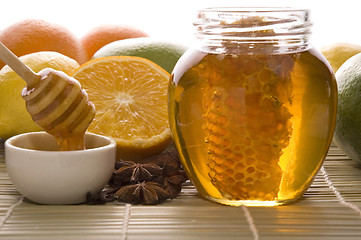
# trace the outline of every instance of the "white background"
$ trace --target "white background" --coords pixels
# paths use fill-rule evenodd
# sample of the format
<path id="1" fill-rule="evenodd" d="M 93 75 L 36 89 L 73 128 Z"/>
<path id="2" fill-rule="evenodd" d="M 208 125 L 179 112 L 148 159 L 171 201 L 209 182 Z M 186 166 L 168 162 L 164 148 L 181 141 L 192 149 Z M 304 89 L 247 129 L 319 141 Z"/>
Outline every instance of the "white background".
<path id="1" fill-rule="evenodd" d="M 330 43 L 339 42 L 347 42 L 361 44 L 361 8 L 358 0 L 340 0 L 336 1 L 330 0 L 267 0 L 263 1 L 251 0 L 149 0 L 89 0 L 85 1 L 79 0 L 7 0 L 0 3 L 0 30 L 17 21 L 27 18 L 38 18 L 65 25 L 70 30 L 80 37 L 93 27 L 102 24 L 126 24 L 138 27 L 153 37 L 178 41 L 188 44 L 192 44 L 194 31 L 192 23 L 195 19 L 197 9 L 212 6 L 286 6 L 307 8 L 311 10 L 311 18 L 314 24 L 312 31 L 312 44 L 318 48 Z"/>

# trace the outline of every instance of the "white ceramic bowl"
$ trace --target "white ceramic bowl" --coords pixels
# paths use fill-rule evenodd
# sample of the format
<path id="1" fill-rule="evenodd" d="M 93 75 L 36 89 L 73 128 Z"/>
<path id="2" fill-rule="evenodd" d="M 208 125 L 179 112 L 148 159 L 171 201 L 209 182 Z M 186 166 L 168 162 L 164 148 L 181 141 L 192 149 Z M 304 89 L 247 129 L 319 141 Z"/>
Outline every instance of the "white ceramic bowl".
<path id="1" fill-rule="evenodd" d="M 112 139 L 102 136 L 86 132 L 85 139 L 86 150 L 74 151 L 56 151 L 57 144 L 54 138 L 50 135 L 44 132 L 33 132 L 18 135 L 8 139 L 5 143 L 5 158 L 7 170 L 11 180 L 18 191 L 28 199 L 34 202 L 42 204 L 77 204 L 85 202 L 87 193 L 95 193 L 102 190 L 109 180 L 113 172 L 116 155 L 116 144 Z"/>

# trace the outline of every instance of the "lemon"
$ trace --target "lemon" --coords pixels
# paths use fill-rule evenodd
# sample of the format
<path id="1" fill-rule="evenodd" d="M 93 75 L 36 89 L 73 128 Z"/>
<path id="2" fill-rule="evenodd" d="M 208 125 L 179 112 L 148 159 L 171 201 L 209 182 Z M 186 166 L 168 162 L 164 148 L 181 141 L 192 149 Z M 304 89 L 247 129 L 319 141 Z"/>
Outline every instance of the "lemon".
<path id="1" fill-rule="evenodd" d="M 42 130 L 40 127 L 35 124 L 26 109 L 25 102 L 22 98 L 21 93 L 26 84 L 24 80 L 19 77 L 10 67 L 6 65 L 0 71 L 0 138 L 6 139 L 10 137 L 21 133 Z M 56 52 L 49 52 L 39 52 L 33 53 L 20 57 L 20 60 L 30 67 L 33 71 L 37 72 L 44 68 L 51 68 L 62 71 L 70 75 L 79 65 L 76 61 L 66 56 Z"/>
<path id="2" fill-rule="evenodd" d="M 131 160 L 135 161 L 151 155 L 159 153 L 171 143 L 171 135 L 168 120 L 167 95 L 170 74 L 156 64 L 144 58 L 129 56 L 111 56 L 107 57 L 94 59 L 82 65 L 74 72 L 73 77 L 79 81 L 88 94 L 90 99 L 94 103 L 96 110 L 96 114 L 93 121 L 88 128 L 90 132 L 107 136 L 113 138 L 117 143 L 117 157 L 126 160 Z"/>
<path id="3" fill-rule="evenodd" d="M 111 56 L 135 56 L 142 57 L 154 62 L 170 73 L 173 69 L 175 65 L 178 60 L 183 54 L 187 49 L 186 47 L 177 43 L 161 40 L 157 40 L 150 37 L 143 37 L 139 38 L 134 38 L 121 40 L 110 43 L 106 45 L 100 49 L 94 54 L 93 59 L 102 57 Z"/>
<path id="4" fill-rule="evenodd" d="M 333 43 L 335 44 L 330 44 L 326 46 L 325 46 L 320 49 L 322 53 L 328 61 L 330 64 L 334 72 L 336 72 L 345 61 L 356 54 L 361 52 L 361 46 L 356 44 L 346 43 Z"/>
<path id="5" fill-rule="evenodd" d="M 349 59 L 340 67 L 335 76 L 338 84 L 338 109 L 334 139 L 335 143 L 351 158 L 360 162 L 361 162 L 361 116 L 360 112 L 361 104 L 361 52 Z"/>

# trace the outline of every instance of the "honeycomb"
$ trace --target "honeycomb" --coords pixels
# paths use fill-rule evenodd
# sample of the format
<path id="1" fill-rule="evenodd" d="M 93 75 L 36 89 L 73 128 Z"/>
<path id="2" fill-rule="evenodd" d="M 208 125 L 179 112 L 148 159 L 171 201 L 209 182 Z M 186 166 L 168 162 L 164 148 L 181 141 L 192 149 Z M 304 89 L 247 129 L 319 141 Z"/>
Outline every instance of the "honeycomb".
<path id="1" fill-rule="evenodd" d="M 233 200 L 276 200 L 283 172 L 278 164 L 284 148 L 288 146 L 292 130 L 291 114 L 289 108 L 292 102 L 292 83 L 290 75 L 294 60 L 291 55 L 257 56 L 247 55 L 243 56 L 233 55 L 208 55 L 200 65 L 200 77 L 204 84 L 202 89 L 203 99 L 202 103 L 204 123 L 202 127 L 205 134 L 205 138 L 208 161 L 209 175 L 212 183 L 225 198 Z"/>

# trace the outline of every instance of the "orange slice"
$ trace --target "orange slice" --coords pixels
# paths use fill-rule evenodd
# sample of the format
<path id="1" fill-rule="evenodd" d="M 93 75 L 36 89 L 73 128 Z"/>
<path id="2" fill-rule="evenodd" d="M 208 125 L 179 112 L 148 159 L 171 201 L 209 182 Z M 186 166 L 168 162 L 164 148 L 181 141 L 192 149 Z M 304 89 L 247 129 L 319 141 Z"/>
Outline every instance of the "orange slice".
<path id="1" fill-rule="evenodd" d="M 168 120 L 167 97 L 169 73 L 156 64 L 146 59 L 138 57 L 120 56 L 113 56 L 95 59 L 87 62 L 82 65 L 73 73 L 73 77 L 77 79 L 88 94 L 90 99 L 94 104 L 96 108 L 96 115 L 88 130 L 93 133 L 104 135 L 112 138 L 116 141 L 118 146 L 117 157 L 126 160 L 131 160 L 135 161 L 160 152 L 171 143 L 171 135 Z"/>

